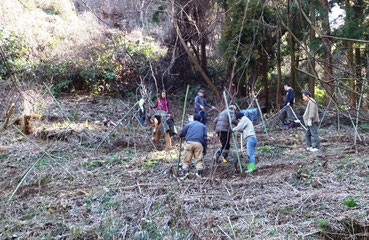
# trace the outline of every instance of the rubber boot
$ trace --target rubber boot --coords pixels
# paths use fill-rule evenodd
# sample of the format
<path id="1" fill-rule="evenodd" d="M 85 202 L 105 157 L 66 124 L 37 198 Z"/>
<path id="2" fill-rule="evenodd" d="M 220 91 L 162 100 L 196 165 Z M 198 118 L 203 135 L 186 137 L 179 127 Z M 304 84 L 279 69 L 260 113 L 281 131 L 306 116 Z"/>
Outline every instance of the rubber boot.
<path id="1" fill-rule="evenodd" d="M 250 173 L 254 171 L 255 169 L 255 163 L 250 163 L 248 164 L 248 168 L 246 172 L 246 173 Z"/>
<path id="2" fill-rule="evenodd" d="M 183 170 L 182 175 L 180 177 L 181 180 L 185 180 L 185 179 L 189 178 L 190 174 L 190 171 L 188 170 Z"/>
<path id="3" fill-rule="evenodd" d="M 202 178 L 203 177 L 203 173 L 202 170 L 196 170 L 195 175 L 197 178 Z"/>

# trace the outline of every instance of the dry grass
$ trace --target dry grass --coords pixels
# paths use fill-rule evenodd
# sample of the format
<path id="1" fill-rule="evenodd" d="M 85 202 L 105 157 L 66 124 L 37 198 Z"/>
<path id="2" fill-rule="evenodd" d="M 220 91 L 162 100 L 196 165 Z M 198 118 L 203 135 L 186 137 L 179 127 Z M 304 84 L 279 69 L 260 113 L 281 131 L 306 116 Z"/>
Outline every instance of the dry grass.
<path id="1" fill-rule="evenodd" d="M 100 26 L 94 16 L 90 13 L 86 13 L 80 16 L 75 12 L 73 4 L 68 0 L 40 1 L 42 0 L 32 1 L 23 1 L 28 8 L 24 8 L 18 1 L 8 0 L 4 0 L 0 2 L 0 19 L 3 23 L 2 32 L 3 37 L 6 38 L 14 32 L 18 36 L 23 38 L 27 47 L 31 58 L 40 59 L 52 59 L 56 60 L 76 58 L 88 53 L 87 49 L 97 45 L 104 39 L 104 28 Z"/>
<path id="2" fill-rule="evenodd" d="M 258 132 L 259 143 L 256 154 L 258 170 L 249 175 L 238 173 L 232 164 L 220 164 L 212 175 L 211 154 L 219 144 L 213 135 L 206 160 L 206 178 L 202 180 L 192 179 L 181 182 L 172 176 L 171 167 L 176 162 L 176 153 L 163 151 L 154 152 L 147 136 L 133 123 L 126 128 L 119 128 L 98 152 L 93 147 L 112 129 L 95 123 L 107 116 L 116 123 L 125 110 L 119 100 L 93 96 L 81 96 L 59 99 L 73 120 L 72 124 L 65 123 L 59 108 L 51 102 L 43 114 L 60 116 L 54 120 L 34 120 L 35 132 L 31 139 L 49 152 L 60 165 L 45 156 L 35 167 L 9 205 L 7 200 L 25 171 L 42 154 L 41 150 L 12 129 L 0 134 L 0 146 L 5 147 L 0 153 L 0 167 L 2 171 L 0 178 L 0 240 L 15 237 L 23 239 L 51 238 L 60 239 L 256 239 L 316 239 L 335 236 L 328 232 L 340 233 L 341 238 L 351 239 L 360 230 L 357 226 L 350 228 L 341 221 L 353 219 L 361 226 L 368 220 L 369 202 L 367 183 L 369 179 L 369 160 L 366 142 L 360 142 L 359 154 L 352 150 L 352 131 L 347 127 L 339 134 L 332 128 L 322 129 L 323 151 L 313 154 L 303 151 L 303 130 L 273 131 L 267 136 Z M 351 197 L 358 206 L 346 204 Z M 59 165 L 72 173 L 76 178 L 72 178 Z M 181 116 L 179 112 L 174 117 Z"/>

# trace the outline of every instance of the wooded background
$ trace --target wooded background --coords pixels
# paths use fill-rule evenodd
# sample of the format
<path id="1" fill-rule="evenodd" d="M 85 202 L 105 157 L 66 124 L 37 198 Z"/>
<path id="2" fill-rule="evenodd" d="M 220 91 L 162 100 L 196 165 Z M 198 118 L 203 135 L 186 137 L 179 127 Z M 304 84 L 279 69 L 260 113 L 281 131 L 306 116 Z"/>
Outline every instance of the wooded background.
<path id="1" fill-rule="evenodd" d="M 0 77 L 5 80 L 15 73 L 21 81 L 37 82 L 52 82 L 54 94 L 79 90 L 91 91 L 97 94 L 116 93 L 130 97 L 141 83 L 157 91 L 165 88 L 170 93 L 184 91 L 184 85 L 189 84 L 196 88 L 207 87 L 217 100 L 221 100 L 220 92 L 226 89 L 236 96 L 247 96 L 262 89 L 260 96 L 267 110 L 280 107 L 282 98 L 282 82 L 290 82 L 298 98 L 303 90 L 310 90 L 319 103 L 326 106 L 332 97 L 337 108 L 355 108 L 358 104 L 360 96 L 364 96 L 361 108 L 368 109 L 367 98 L 368 90 L 366 81 L 369 70 L 368 62 L 369 44 L 369 9 L 367 0 L 311 0 L 271 0 L 267 1 L 255 0 L 246 1 L 232 0 L 128 0 L 124 1 L 112 0 L 67 0 L 55 1 L 28 0 L 18 1 L 5 0 L 0 2 L 0 15 L 2 59 L 0 66 Z"/>

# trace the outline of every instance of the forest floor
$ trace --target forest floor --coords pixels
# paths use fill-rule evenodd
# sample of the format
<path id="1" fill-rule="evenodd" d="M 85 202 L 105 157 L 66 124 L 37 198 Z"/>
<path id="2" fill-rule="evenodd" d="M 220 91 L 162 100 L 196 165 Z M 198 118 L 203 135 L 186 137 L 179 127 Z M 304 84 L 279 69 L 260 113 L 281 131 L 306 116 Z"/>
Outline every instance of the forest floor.
<path id="1" fill-rule="evenodd" d="M 131 116 L 107 140 L 97 151 L 96 146 L 115 127 L 99 124 L 106 116 L 116 123 L 133 102 L 98 96 L 74 95 L 59 98 L 71 123 L 67 121 L 56 104 L 50 98 L 46 107 L 38 111 L 45 118 L 32 120 L 32 134 L 26 137 L 11 126 L 0 134 L 0 239 L 325 239 L 369 239 L 368 217 L 369 213 L 369 133 L 362 131 L 357 153 L 353 147 L 353 128 L 343 125 L 338 133 L 333 123 L 327 123 L 320 131 L 322 142 L 322 150 L 315 153 L 306 152 L 304 142 L 304 130 L 300 128 L 283 131 L 275 127 L 271 127 L 268 134 L 263 133 L 262 128 L 257 129 L 258 144 L 256 151 L 257 170 L 250 174 L 240 173 L 232 163 L 213 165 L 211 156 L 220 145 L 209 122 L 210 143 L 208 153 L 205 157 L 206 170 L 204 179 L 193 178 L 180 182 L 172 173 L 178 157 L 178 138 L 173 138 L 174 148 L 165 151 L 163 142 L 154 148 L 151 142 L 152 126 L 145 126 L 145 131 L 134 121 L 129 122 Z M 34 162 L 33 168 L 10 202 L 9 198 L 24 174 Z M 182 106 L 175 109 L 175 124 L 179 125 Z M 49 153 L 44 154 L 40 147 Z M 215 118 L 213 112 L 210 121 Z"/>

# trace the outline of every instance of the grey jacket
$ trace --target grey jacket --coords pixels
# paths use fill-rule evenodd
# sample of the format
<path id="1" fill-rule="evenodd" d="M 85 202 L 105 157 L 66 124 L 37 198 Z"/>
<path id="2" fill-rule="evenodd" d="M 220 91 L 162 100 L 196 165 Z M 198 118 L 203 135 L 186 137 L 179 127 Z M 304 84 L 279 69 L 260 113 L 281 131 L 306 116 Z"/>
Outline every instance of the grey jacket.
<path id="1" fill-rule="evenodd" d="M 222 131 L 227 132 L 231 131 L 231 127 L 229 123 L 228 115 L 228 111 L 230 111 L 231 120 L 234 125 L 238 125 L 236 124 L 238 123 L 235 117 L 235 115 L 232 111 L 225 109 L 227 110 L 223 110 L 214 121 L 215 125 L 215 130 L 216 132 L 220 132 Z"/>
<path id="2" fill-rule="evenodd" d="M 307 125 L 309 120 L 309 118 L 312 122 L 313 123 L 319 122 L 320 121 L 318 111 L 318 106 L 316 102 L 313 98 L 309 98 L 311 99 L 309 100 L 304 114 L 303 117 L 305 125 Z"/>
<path id="3" fill-rule="evenodd" d="M 249 137 L 254 136 L 255 136 L 255 133 L 253 124 L 249 118 L 245 116 L 243 117 L 242 117 L 240 121 L 236 127 L 232 129 L 234 132 L 238 131 L 242 131 L 243 133 L 243 138 L 246 139 Z"/>

